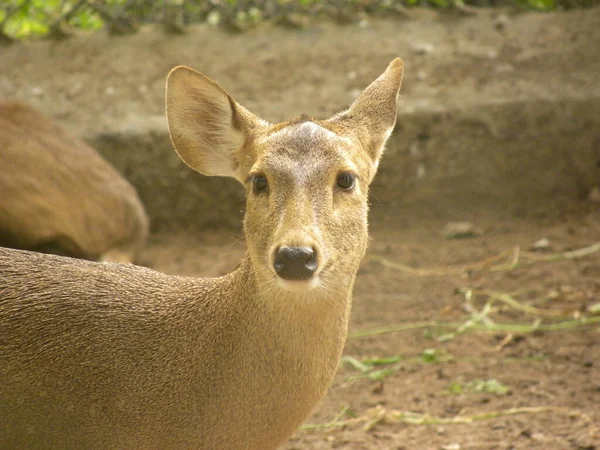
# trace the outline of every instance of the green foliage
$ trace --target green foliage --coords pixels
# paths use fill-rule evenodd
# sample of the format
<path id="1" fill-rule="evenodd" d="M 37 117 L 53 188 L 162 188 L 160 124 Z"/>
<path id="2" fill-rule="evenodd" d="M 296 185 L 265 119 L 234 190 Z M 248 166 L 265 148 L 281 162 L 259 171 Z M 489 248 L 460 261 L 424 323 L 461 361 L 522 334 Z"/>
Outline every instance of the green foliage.
<path id="1" fill-rule="evenodd" d="M 102 27 L 103 23 L 98 14 L 89 8 L 84 8 L 85 3 L 72 0 L 1 0 L 0 5 L 0 31 L 4 34 L 13 38 L 17 39 L 50 34 L 52 26 L 58 22 L 80 3 L 76 13 L 68 20 L 72 26 L 83 29 L 97 29 Z M 116 2 L 125 0 L 113 0 Z"/>
<path id="2" fill-rule="evenodd" d="M 372 381 L 379 381 L 394 373 L 397 369 L 397 367 L 390 367 L 382 369 L 375 369 L 376 366 L 385 366 L 395 364 L 403 359 L 399 356 L 386 358 L 366 359 L 361 361 L 351 356 L 344 356 L 342 359 L 342 364 L 350 367 L 356 371 L 360 372 L 360 375 L 349 376 L 346 380 L 349 381 L 355 381 L 361 379 L 368 379 Z"/>
<path id="3" fill-rule="evenodd" d="M 124 21 L 129 23 L 124 28 L 131 31 L 136 29 L 130 24 L 160 22 L 178 27 L 195 22 L 203 22 L 219 16 L 218 22 L 237 26 L 240 30 L 266 20 L 273 20 L 284 23 L 287 18 L 300 15 L 309 16 L 328 15 L 333 18 L 360 12 L 385 14 L 398 6 L 448 8 L 455 6 L 485 6 L 491 3 L 487 0 L 155 0 L 0 0 L 0 37 L 5 36 L 16 39 L 38 36 L 56 36 L 65 27 L 93 30 L 106 26 L 111 30 L 122 27 Z M 594 4 L 586 0 L 511 0 L 517 5 L 534 10 L 547 11 L 580 5 L 585 6 Z"/>
<path id="4" fill-rule="evenodd" d="M 103 26 L 103 22 L 101 18 L 100 18 L 98 14 L 90 13 L 87 14 L 83 13 L 84 14 L 79 14 L 74 17 L 71 23 L 75 26 L 82 29 L 87 30 L 92 30 L 101 28 Z"/>
<path id="5" fill-rule="evenodd" d="M 448 387 L 448 392 L 452 395 L 457 395 L 465 393 L 487 393 L 500 396 L 507 395 L 510 391 L 510 387 L 494 379 L 482 380 L 484 379 L 477 379 L 465 384 L 457 382 L 451 382 Z"/>
<path id="6" fill-rule="evenodd" d="M 516 0 L 518 4 L 520 4 L 531 9 L 543 11 L 549 11 L 553 10 L 557 8 L 556 0 Z"/>
<path id="7" fill-rule="evenodd" d="M 489 393 L 497 395 L 505 395 L 510 392 L 510 388 L 506 385 L 505 385 L 494 379 L 487 380 L 475 380 L 470 383 L 469 384 L 473 391 L 479 393 Z"/>
<path id="8" fill-rule="evenodd" d="M 458 382 L 451 382 L 448 387 L 447 389 L 450 394 L 455 395 L 463 394 L 464 390 L 463 384 L 462 384 Z"/>
<path id="9" fill-rule="evenodd" d="M 400 362 L 403 358 L 400 356 L 394 356 L 392 357 L 367 359 L 364 360 L 364 364 L 368 366 L 386 365 L 393 364 Z"/>
<path id="10" fill-rule="evenodd" d="M 431 349 L 427 349 L 415 357 L 394 356 L 381 358 L 368 358 L 360 360 L 348 355 L 343 356 L 342 360 L 342 364 L 360 373 L 359 375 L 353 375 L 347 378 L 346 381 L 354 381 L 362 379 L 368 379 L 372 381 L 379 381 L 394 373 L 400 369 L 400 363 L 434 364 L 446 362 L 453 359 L 452 355 L 442 350 Z"/>
<path id="11" fill-rule="evenodd" d="M 48 22 L 45 15 L 43 5 L 38 1 L 11 1 L 7 4 L 8 8 L 4 8 L 1 15 L 4 26 L 4 32 L 8 35 L 16 38 L 20 38 L 28 36 L 32 34 L 46 34 L 48 30 Z"/>
<path id="12" fill-rule="evenodd" d="M 444 351 L 430 348 L 425 350 L 421 353 L 420 358 L 421 362 L 427 364 L 433 364 L 437 363 L 446 362 L 452 359 L 452 356 Z"/>

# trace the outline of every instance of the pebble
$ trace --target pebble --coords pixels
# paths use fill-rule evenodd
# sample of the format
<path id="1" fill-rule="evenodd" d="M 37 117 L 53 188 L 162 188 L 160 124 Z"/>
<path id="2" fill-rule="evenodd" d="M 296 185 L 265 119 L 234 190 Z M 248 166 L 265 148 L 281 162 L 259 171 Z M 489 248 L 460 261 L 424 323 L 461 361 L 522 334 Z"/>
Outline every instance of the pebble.
<path id="1" fill-rule="evenodd" d="M 451 444 L 446 444 L 441 446 L 441 450 L 459 450 L 461 449 L 461 445 L 458 443 L 449 443 Z"/>
<path id="2" fill-rule="evenodd" d="M 413 157 L 419 156 L 421 152 L 419 148 L 419 143 L 418 141 L 414 141 L 414 142 L 410 144 L 409 149 L 409 155 Z"/>
<path id="3" fill-rule="evenodd" d="M 510 19 L 508 15 L 503 13 L 497 15 L 494 20 L 494 25 L 497 29 L 502 30 L 503 30 L 507 27 L 510 22 Z"/>
<path id="4" fill-rule="evenodd" d="M 470 222 L 462 221 L 464 222 L 448 222 L 442 230 L 441 234 L 444 239 L 453 239 L 470 238 L 479 236 L 483 234 L 481 230 L 475 227 L 475 225 Z"/>
<path id="5" fill-rule="evenodd" d="M 504 64 L 500 64 L 495 67 L 495 72 L 498 73 L 502 73 L 513 72 L 515 69 L 513 65 L 509 63 L 502 63 Z"/>
<path id="6" fill-rule="evenodd" d="M 544 237 L 534 242 L 531 246 L 531 250 L 538 251 L 544 250 L 548 250 L 551 246 L 550 241 L 546 238 Z"/>
<path id="7" fill-rule="evenodd" d="M 600 202 L 600 188 L 599 188 L 596 186 L 594 186 L 590 191 L 588 195 L 588 199 L 591 201 L 596 202 Z"/>
<path id="8" fill-rule="evenodd" d="M 414 53 L 424 55 L 433 52 L 434 48 L 433 44 L 422 42 L 420 43 L 416 43 L 412 45 L 411 49 Z"/>
<path id="9" fill-rule="evenodd" d="M 83 87 L 83 83 L 80 81 L 74 81 L 68 90 L 68 97 L 71 98 L 75 97 L 81 93 Z"/>

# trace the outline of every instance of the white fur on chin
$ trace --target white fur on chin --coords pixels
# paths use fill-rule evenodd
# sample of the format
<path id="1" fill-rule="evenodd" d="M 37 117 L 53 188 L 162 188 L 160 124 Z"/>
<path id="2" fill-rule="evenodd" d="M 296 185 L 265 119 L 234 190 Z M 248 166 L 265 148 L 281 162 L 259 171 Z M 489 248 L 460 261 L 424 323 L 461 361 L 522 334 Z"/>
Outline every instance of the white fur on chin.
<path id="1" fill-rule="evenodd" d="M 317 275 L 308 280 L 286 280 L 277 276 L 277 285 L 282 289 L 289 292 L 298 293 L 303 293 L 308 292 L 320 286 L 321 284 L 320 278 Z"/>

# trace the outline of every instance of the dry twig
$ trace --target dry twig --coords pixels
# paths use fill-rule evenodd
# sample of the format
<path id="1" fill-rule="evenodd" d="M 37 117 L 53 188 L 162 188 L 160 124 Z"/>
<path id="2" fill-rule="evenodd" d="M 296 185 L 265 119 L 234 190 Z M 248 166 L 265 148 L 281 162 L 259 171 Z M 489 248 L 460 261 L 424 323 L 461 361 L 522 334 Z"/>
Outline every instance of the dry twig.
<path id="1" fill-rule="evenodd" d="M 552 406 L 519 407 L 502 410 L 485 412 L 469 415 L 460 415 L 452 417 L 443 417 L 407 411 L 387 410 L 380 405 L 368 410 L 361 416 L 344 420 L 336 420 L 323 424 L 306 424 L 301 427 L 302 430 L 312 431 L 355 426 L 364 422 L 364 429 L 369 430 L 379 423 L 403 423 L 413 425 L 438 425 L 469 424 L 480 421 L 497 419 L 502 417 L 526 414 L 534 414 L 549 413 L 565 415 L 570 418 L 578 418 L 586 422 L 592 421 L 585 413 L 564 407 Z M 340 419 L 338 414 L 335 419 Z"/>

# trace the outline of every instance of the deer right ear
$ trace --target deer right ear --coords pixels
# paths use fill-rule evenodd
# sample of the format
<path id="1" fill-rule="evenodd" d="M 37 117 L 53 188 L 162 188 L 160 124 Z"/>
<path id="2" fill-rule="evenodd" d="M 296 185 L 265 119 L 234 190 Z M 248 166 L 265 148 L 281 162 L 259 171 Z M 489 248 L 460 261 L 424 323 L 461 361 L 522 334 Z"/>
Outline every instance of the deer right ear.
<path id="1" fill-rule="evenodd" d="M 400 58 L 396 58 L 390 63 L 385 71 L 362 92 L 348 110 L 333 117 L 330 121 L 344 125 L 354 132 L 356 137 L 375 165 L 376 165 L 383 152 L 385 144 L 395 126 L 397 110 L 396 104 L 403 77 L 404 64 Z"/>
<path id="2" fill-rule="evenodd" d="M 171 70 L 167 78 L 166 87 L 166 113 L 171 141 L 175 150 L 181 159 L 194 170 L 209 176 L 230 176 L 242 181 L 242 176 L 239 172 L 242 148 L 251 129 L 257 126 L 261 121 L 233 100 L 231 96 L 215 82 L 197 71 L 184 66 L 178 66 Z"/>

